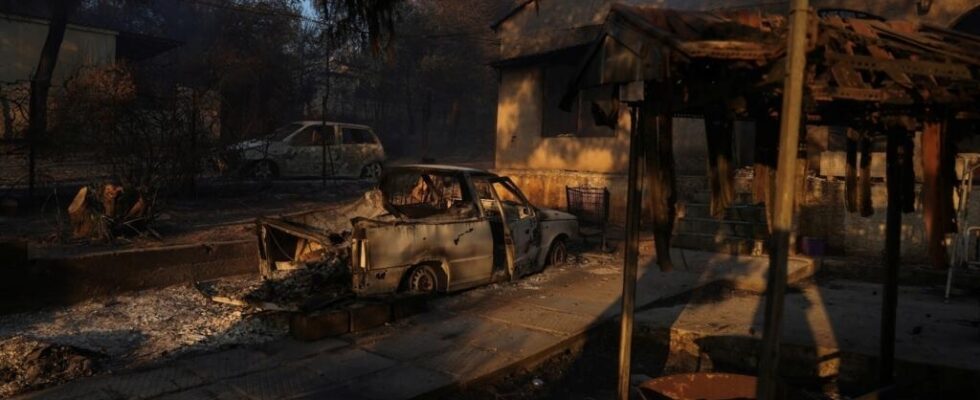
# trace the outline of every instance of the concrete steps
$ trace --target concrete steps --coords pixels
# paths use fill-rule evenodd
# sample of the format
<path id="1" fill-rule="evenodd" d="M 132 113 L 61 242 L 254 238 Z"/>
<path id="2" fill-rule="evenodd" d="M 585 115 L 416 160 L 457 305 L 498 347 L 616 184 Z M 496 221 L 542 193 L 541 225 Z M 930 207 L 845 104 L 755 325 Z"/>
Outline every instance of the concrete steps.
<path id="1" fill-rule="evenodd" d="M 705 189 L 684 193 L 685 202 L 678 203 L 678 218 L 675 224 L 672 246 L 680 248 L 709 251 L 727 254 L 744 255 L 761 255 L 767 252 L 769 233 L 764 206 L 751 204 L 751 193 L 736 193 L 736 203 L 727 209 L 721 218 L 714 218 L 710 212 L 710 196 Z"/>

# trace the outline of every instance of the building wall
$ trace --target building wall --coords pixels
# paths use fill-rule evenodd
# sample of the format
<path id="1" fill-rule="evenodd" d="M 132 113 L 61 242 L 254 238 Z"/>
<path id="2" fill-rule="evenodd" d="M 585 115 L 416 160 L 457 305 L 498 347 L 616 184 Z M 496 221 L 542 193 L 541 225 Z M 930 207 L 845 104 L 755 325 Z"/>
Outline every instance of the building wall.
<path id="1" fill-rule="evenodd" d="M 502 70 L 499 91 L 497 121 L 496 168 L 511 169 L 566 170 L 601 173 L 620 173 L 626 170 L 628 163 L 629 115 L 625 112 L 620 113 L 618 126 L 613 137 L 541 137 L 542 115 L 542 99 L 541 70 L 536 65 Z"/>
<path id="2" fill-rule="evenodd" d="M 872 202 L 875 213 L 869 217 L 863 217 L 858 213 L 848 213 L 844 206 L 844 182 L 840 180 L 832 180 L 816 177 L 807 179 L 806 190 L 800 206 L 798 217 L 798 235 L 826 239 L 828 246 L 828 253 L 834 255 L 858 256 L 872 258 L 880 257 L 885 247 L 885 236 L 887 197 L 887 190 L 884 181 L 872 184 Z M 904 262 L 929 264 L 921 200 L 921 185 L 917 185 L 916 190 L 917 199 L 914 213 L 903 214 L 901 234 L 901 254 Z M 980 188 L 974 188 L 969 196 L 967 220 L 962 222 L 969 226 L 980 225 Z"/>
<path id="3" fill-rule="evenodd" d="M 0 83 L 10 83 L 29 80 L 36 69 L 40 54 L 48 32 L 47 21 L 0 14 L 0 61 Z M 116 33 L 111 31 L 68 25 L 59 55 L 53 78 L 56 82 L 73 73 L 82 66 L 107 64 L 113 62 L 115 58 Z"/>
<path id="4" fill-rule="evenodd" d="M 10 15 L 0 14 L 0 119 L 0 139 L 12 138 L 26 129 L 28 120 L 29 82 L 35 71 L 48 31 L 48 25 L 46 21 Z M 69 25 L 66 30 L 53 75 L 54 85 L 77 72 L 83 66 L 105 65 L 114 62 L 116 53 L 116 33 L 112 31 Z"/>

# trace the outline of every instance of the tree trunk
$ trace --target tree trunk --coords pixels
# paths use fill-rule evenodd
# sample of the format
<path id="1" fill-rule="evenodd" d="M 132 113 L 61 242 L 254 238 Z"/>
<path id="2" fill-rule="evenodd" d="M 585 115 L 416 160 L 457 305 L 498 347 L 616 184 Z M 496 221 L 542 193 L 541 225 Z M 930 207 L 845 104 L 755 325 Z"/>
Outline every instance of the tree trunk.
<path id="1" fill-rule="evenodd" d="M 78 0 L 50 0 L 49 3 L 52 14 L 46 39 L 41 51 L 39 62 L 31 81 L 30 90 L 29 123 L 27 134 L 29 149 L 28 164 L 29 174 L 29 201 L 33 201 L 35 185 L 36 153 L 36 145 L 39 138 L 47 132 L 47 100 L 53 72 L 57 63 L 60 48 L 65 34 L 68 16 L 77 5 Z"/>

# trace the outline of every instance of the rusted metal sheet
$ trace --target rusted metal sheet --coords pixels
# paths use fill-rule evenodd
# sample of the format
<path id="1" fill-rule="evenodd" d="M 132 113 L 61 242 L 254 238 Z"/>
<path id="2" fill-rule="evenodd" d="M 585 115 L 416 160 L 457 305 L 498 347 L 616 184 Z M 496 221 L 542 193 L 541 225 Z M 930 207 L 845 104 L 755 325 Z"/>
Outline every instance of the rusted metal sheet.
<path id="1" fill-rule="evenodd" d="M 891 59 L 889 60 L 876 58 L 871 56 L 853 55 L 847 55 L 831 52 L 827 52 L 825 56 L 827 63 L 831 65 L 843 65 L 851 68 L 863 70 L 886 72 L 890 71 L 929 76 L 939 76 L 949 78 L 970 80 L 972 76 L 968 67 L 964 64 L 952 63 L 944 63 L 928 61 L 898 60 Z"/>
<path id="2" fill-rule="evenodd" d="M 745 375 L 725 373 L 700 372 L 670 375 L 649 380 L 639 385 L 639 390 L 645 400 L 703 399 L 708 400 L 737 399 L 756 399 L 756 377 Z"/>

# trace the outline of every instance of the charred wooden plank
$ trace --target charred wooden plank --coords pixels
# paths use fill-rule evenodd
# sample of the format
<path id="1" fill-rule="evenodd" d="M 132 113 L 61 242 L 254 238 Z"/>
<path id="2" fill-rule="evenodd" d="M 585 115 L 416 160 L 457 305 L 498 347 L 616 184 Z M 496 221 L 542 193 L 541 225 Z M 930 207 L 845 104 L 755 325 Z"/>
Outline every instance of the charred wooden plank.
<path id="1" fill-rule="evenodd" d="M 827 65 L 833 66 L 842 65 L 855 69 L 886 72 L 890 70 L 916 75 L 939 76 L 948 78 L 969 80 L 973 78 L 967 65 L 956 63 L 946 63 L 927 61 L 899 60 L 885 60 L 869 56 L 849 55 L 827 52 L 825 56 Z"/>

